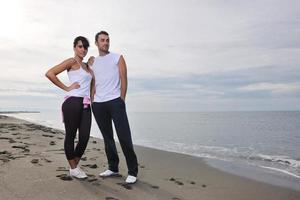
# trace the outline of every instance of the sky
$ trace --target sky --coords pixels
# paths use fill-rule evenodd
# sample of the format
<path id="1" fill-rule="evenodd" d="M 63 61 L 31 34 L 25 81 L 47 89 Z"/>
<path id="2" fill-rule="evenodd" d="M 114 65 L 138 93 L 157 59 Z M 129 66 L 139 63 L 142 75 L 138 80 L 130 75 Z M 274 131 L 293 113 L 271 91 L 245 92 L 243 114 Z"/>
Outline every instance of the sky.
<path id="1" fill-rule="evenodd" d="M 0 111 L 17 109 L 26 110 L 34 110 L 59 108 L 65 93 L 52 84 L 44 75 L 48 69 L 74 55 L 72 44 L 75 37 L 81 35 L 88 38 L 91 45 L 87 57 L 99 55 L 93 41 L 95 34 L 103 29 L 109 32 L 111 41 L 110 51 L 122 54 L 126 60 L 128 72 L 128 82 L 127 107 L 128 111 L 151 112 L 245 111 L 269 110 L 300 110 L 300 0 L 255 0 L 251 1 L 233 0 L 185 0 L 133 0 L 129 1 L 113 0 L 108 1 L 94 0 L 81 1 L 70 0 L 37 1 L 31 0 L 11 0 L 1 4 L 0 21 L 2 27 L 0 33 L 0 51 L 1 55 L 0 76 Z M 66 71 L 58 76 L 68 85 Z"/>

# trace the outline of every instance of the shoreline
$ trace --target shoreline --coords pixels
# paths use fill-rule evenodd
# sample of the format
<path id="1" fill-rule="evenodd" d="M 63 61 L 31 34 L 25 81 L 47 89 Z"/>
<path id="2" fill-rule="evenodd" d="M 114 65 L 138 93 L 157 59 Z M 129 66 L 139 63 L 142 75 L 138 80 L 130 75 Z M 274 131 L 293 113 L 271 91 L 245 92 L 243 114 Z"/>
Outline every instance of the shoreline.
<path id="1" fill-rule="evenodd" d="M 0 115 L 11 114 L 28 113 L 40 113 L 40 111 L 0 111 Z"/>
<path id="2" fill-rule="evenodd" d="M 118 147 L 120 158 L 120 171 L 123 177 L 110 178 L 104 179 L 98 177 L 98 173 L 106 169 L 106 159 L 102 140 L 95 138 L 90 139 L 86 152 L 80 164 L 89 175 L 88 179 L 84 181 L 74 180 L 67 180 L 68 167 L 63 150 L 63 131 L 36 124 L 15 118 L 0 115 L 1 136 L 0 167 L 0 190 L 2 198 L 13 199 L 71 199 L 75 198 L 100 199 L 205 199 L 300 199 L 300 192 L 293 190 L 256 181 L 221 171 L 208 165 L 200 158 L 184 154 L 169 152 L 135 145 L 136 152 L 139 160 L 139 180 L 136 184 L 129 187 L 122 185 L 126 176 L 126 169 L 124 157 L 119 146 Z"/>
<path id="3" fill-rule="evenodd" d="M 262 165 L 252 165 L 249 163 L 241 163 L 236 161 L 224 160 L 219 158 L 207 157 L 203 157 L 187 153 L 169 149 L 165 149 L 154 146 L 145 146 L 142 144 L 136 144 L 133 146 L 139 146 L 143 148 L 146 148 L 158 150 L 190 156 L 201 159 L 207 164 L 211 167 L 221 171 L 253 180 L 290 189 L 300 191 L 300 185 L 299 187 L 300 179 L 296 178 L 294 174 L 289 174 L 285 171 L 271 169 Z M 34 119 L 28 119 L 25 117 L 19 117 L 14 112 L 13 114 L 9 113 L 8 116 L 16 118 L 22 120 L 28 121 L 32 123 L 39 124 L 43 126 L 50 127 L 57 130 L 64 131 L 62 128 L 59 128 L 46 123 L 46 124 L 38 121 Z M 102 140 L 102 139 L 94 135 L 90 137 L 96 138 Z M 115 143 L 118 143 L 117 139 Z"/>

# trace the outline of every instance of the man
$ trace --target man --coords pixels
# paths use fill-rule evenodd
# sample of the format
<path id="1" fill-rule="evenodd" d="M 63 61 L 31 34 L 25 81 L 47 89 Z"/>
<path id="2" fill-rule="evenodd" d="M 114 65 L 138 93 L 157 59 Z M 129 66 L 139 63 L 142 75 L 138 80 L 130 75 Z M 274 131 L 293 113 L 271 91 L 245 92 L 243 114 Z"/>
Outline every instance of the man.
<path id="1" fill-rule="evenodd" d="M 118 170 L 119 159 L 113 135 L 112 120 L 122 149 L 125 156 L 128 170 L 128 175 L 125 182 L 131 184 L 137 181 L 138 166 L 136 154 L 135 154 L 131 137 L 131 133 L 125 107 L 125 101 L 127 89 L 127 72 L 125 60 L 122 55 L 116 54 L 109 51 L 110 42 L 108 32 L 102 31 L 95 35 L 95 43 L 98 48 L 99 56 L 95 58 L 91 61 L 95 79 L 95 91 L 94 100 L 92 106 L 93 113 L 99 128 L 103 136 L 108 163 L 108 168 L 109 169 L 98 175 L 102 177 L 106 177 L 118 175 L 119 169 Z"/>

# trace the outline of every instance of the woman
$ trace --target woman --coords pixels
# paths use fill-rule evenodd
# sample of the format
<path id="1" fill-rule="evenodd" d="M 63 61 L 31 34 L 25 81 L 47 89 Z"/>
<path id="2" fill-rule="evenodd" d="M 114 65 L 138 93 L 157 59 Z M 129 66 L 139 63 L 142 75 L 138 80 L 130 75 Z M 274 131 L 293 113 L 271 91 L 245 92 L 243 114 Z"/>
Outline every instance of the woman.
<path id="1" fill-rule="evenodd" d="M 64 148 L 66 156 L 70 166 L 70 176 L 82 179 L 88 176 L 80 168 L 78 164 L 86 148 L 90 136 L 91 122 L 91 114 L 90 101 L 94 83 L 93 72 L 86 63 L 83 63 L 83 59 L 86 55 L 88 51 L 89 43 L 85 37 L 79 36 L 73 41 L 74 57 L 65 60 L 61 63 L 53 67 L 47 71 L 46 76 L 47 78 L 60 88 L 66 91 L 65 100 L 62 105 L 63 120 L 65 127 L 65 135 Z M 67 86 L 58 79 L 57 75 L 66 70 L 71 84 L 72 85 Z M 74 150 L 74 140 L 76 136 L 77 130 L 79 130 L 79 140 Z"/>

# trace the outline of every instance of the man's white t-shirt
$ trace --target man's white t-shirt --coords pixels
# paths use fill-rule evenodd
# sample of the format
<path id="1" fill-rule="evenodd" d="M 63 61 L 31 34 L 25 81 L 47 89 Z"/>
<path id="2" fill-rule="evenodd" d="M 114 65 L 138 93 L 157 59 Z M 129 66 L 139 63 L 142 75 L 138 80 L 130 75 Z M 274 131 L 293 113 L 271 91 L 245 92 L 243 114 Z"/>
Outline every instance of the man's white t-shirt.
<path id="1" fill-rule="evenodd" d="M 94 102 L 105 102 L 120 97 L 121 92 L 120 89 L 120 79 L 118 63 L 121 55 L 113 53 L 110 52 L 110 53 L 104 56 L 99 56 L 95 58 L 92 67 L 94 73 L 95 79 L 95 88 L 96 92 L 94 98 Z"/>

